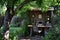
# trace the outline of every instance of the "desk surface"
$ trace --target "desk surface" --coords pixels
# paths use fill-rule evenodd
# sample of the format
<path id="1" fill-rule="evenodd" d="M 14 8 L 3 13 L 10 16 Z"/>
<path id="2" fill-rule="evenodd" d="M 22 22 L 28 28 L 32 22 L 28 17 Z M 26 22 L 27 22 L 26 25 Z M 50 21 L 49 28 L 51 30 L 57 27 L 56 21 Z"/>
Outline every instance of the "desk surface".
<path id="1" fill-rule="evenodd" d="M 42 25 L 38 25 L 37 27 L 53 27 L 50 25 L 44 25 L 46 26 Z M 28 27 L 33 27 L 33 25 L 28 25 Z"/>

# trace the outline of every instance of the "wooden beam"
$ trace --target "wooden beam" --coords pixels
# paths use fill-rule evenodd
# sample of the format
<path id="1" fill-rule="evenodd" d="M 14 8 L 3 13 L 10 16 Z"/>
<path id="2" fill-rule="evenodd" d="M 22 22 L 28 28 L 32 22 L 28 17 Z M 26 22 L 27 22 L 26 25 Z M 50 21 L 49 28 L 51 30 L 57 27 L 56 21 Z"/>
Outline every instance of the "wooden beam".
<path id="1" fill-rule="evenodd" d="M 48 28 L 53 27 L 51 25 L 47 26 L 46 24 L 46 26 L 42 25 L 37 27 L 42 28 Z M 28 25 L 28 27 L 33 27 L 33 25 Z"/>

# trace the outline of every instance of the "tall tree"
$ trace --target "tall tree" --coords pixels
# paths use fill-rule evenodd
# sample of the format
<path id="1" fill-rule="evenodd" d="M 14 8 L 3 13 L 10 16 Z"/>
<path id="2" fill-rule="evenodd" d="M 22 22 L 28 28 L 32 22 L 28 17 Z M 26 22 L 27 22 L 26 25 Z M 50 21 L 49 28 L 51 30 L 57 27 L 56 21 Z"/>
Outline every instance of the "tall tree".
<path id="1" fill-rule="evenodd" d="M 6 0 L 2 1 L 4 0 L 0 1 L 4 3 L 1 4 L 6 4 L 6 7 L 7 9 L 5 13 L 4 20 L 4 27 L 3 28 L 4 40 L 9 40 L 5 38 L 7 37 L 4 36 L 6 36 L 6 32 L 9 31 L 9 18 L 11 21 L 11 16 L 13 16 L 13 14 L 16 10 L 21 9 L 24 5 L 25 4 L 29 3 L 29 2 L 33 0 L 25 0 L 20 4 L 19 4 L 15 10 L 14 12 L 14 5 L 17 0 Z M 8 34 L 7 33 L 7 35 L 8 35 Z"/>

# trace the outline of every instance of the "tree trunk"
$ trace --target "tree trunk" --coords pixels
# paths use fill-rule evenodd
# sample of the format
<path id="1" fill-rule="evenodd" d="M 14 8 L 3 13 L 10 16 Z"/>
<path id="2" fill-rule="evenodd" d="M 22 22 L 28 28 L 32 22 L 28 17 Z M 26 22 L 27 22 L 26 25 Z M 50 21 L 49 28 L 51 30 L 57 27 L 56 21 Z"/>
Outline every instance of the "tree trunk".
<path id="1" fill-rule="evenodd" d="M 3 32 L 4 36 L 3 34 L 4 38 L 4 40 L 9 40 L 9 39 L 5 37 L 5 36 L 9 34 L 10 33 L 6 34 L 9 29 L 9 23 L 8 25 L 9 20 L 10 8 L 11 7 L 7 7 L 7 9 L 5 13 L 4 19 L 4 23 Z"/>

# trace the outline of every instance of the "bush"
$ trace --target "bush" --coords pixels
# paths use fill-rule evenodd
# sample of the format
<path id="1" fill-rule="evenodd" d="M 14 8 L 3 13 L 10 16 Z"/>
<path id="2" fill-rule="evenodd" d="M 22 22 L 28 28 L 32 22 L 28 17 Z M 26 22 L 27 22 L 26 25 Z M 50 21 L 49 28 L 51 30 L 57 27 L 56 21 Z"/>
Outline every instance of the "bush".
<path id="1" fill-rule="evenodd" d="M 45 36 L 44 39 L 45 40 L 60 40 L 60 16 L 59 18 L 60 14 L 59 16 L 57 14 L 57 23 L 53 25 L 53 26 L 48 33 L 49 34 Z"/>

